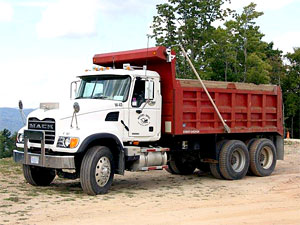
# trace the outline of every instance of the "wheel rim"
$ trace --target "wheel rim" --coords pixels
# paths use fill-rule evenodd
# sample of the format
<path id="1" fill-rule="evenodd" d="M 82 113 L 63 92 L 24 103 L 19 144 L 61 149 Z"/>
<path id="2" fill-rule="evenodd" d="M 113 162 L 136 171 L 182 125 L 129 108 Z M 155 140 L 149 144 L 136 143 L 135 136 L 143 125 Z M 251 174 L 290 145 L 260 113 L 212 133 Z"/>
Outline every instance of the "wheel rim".
<path id="1" fill-rule="evenodd" d="M 267 146 L 265 146 L 265 147 L 261 149 L 259 157 L 259 162 L 262 168 L 267 169 L 268 169 L 272 166 L 273 160 L 273 154 L 271 148 Z"/>
<path id="2" fill-rule="evenodd" d="M 95 175 L 96 180 L 97 184 L 101 187 L 105 186 L 109 180 L 111 172 L 111 167 L 110 162 L 108 158 L 104 156 L 100 158 L 96 166 Z"/>
<path id="3" fill-rule="evenodd" d="M 237 149 L 232 153 L 231 158 L 231 166 L 234 171 L 238 173 L 239 172 L 243 171 L 244 168 L 246 163 L 246 157 L 242 149 Z"/>

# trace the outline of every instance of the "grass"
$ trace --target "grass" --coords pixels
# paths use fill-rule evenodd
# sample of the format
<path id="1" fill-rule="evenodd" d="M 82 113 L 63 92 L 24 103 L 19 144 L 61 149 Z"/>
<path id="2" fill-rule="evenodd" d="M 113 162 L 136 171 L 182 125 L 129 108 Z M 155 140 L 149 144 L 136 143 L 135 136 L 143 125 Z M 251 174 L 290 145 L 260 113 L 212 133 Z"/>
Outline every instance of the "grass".
<path id="1" fill-rule="evenodd" d="M 4 204 L 2 205 L 0 205 L 0 208 L 4 208 L 12 206 L 11 204 L 8 205 Z"/>
<path id="2" fill-rule="evenodd" d="M 14 162 L 12 158 L 3 158 L 5 159 L 0 159 L 0 173 L 1 173 L 5 176 L 10 175 L 8 176 L 15 175 L 13 176 L 22 174 L 21 164 L 18 164 Z"/>
<path id="3" fill-rule="evenodd" d="M 15 202 L 19 202 L 20 198 L 19 200 L 19 197 L 12 196 L 12 197 L 5 198 L 4 200 L 9 201 Z"/>

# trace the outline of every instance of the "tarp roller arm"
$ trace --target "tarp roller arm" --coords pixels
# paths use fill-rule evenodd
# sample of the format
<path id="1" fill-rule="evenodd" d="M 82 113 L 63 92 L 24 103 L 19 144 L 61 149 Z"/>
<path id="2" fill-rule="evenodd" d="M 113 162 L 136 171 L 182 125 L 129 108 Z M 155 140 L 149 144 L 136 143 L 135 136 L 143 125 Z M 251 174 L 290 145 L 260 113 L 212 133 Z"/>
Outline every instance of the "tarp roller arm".
<path id="1" fill-rule="evenodd" d="M 208 97 L 216 112 L 224 127 L 225 132 L 230 133 L 231 131 L 231 130 L 224 120 L 217 107 L 211 96 L 203 82 L 195 68 L 187 54 L 185 50 L 181 44 L 179 44 L 180 48 L 187 60 L 192 69 L 195 74 Z"/>

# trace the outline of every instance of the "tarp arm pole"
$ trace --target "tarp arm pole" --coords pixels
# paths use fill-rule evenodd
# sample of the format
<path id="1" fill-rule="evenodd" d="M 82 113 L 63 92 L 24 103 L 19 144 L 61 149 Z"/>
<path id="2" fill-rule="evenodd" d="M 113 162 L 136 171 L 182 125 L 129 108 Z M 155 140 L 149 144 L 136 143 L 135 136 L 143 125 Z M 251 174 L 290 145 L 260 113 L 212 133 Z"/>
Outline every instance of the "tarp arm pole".
<path id="1" fill-rule="evenodd" d="M 224 120 L 217 107 L 215 103 L 212 98 L 203 82 L 195 68 L 187 54 L 185 50 L 181 44 L 179 44 L 180 47 L 183 53 L 192 69 L 195 74 L 208 97 L 214 108 L 216 112 L 224 127 L 225 132 L 230 133 L 231 131 L 231 130 Z"/>

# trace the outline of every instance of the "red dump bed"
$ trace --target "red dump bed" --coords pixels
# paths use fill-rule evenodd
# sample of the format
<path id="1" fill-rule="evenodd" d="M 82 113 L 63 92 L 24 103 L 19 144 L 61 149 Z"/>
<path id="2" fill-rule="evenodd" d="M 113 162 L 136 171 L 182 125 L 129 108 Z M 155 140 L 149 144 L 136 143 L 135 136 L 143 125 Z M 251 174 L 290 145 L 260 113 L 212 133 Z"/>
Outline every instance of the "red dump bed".
<path id="1" fill-rule="evenodd" d="M 231 133 L 269 132 L 274 132 L 282 135 L 283 129 L 282 122 L 282 104 L 281 91 L 279 87 L 271 85 L 258 85 L 242 83 L 219 82 L 211 81 L 204 81 L 205 84 L 209 91 L 226 123 L 231 129 Z M 174 127 L 172 133 L 176 134 L 205 133 L 224 133 L 224 128 L 207 96 L 200 84 L 198 80 L 177 80 L 177 86 L 174 95 L 174 111 L 169 113 L 167 108 L 163 109 L 164 122 L 169 119 L 173 119 Z"/>
<path id="2" fill-rule="evenodd" d="M 175 135 L 190 134 L 211 134 L 224 133 L 224 128 L 213 107 L 198 80 L 186 80 L 176 79 L 175 68 L 175 59 L 169 64 L 166 59 L 165 47 L 159 47 L 122 52 L 95 55 L 92 61 L 96 64 L 104 66 L 112 66 L 113 60 L 117 68 L 122 66 L 121 63 L 130 63 L 131 65 L 142 66 L 147 64 L 149 70 L 157 71 L 161 77 L 161 85 L 163 101 L 162 116 L 162 132 Z M 216 104 L 222 116 L 231 130 L 231 133 L 263 133 L 268 132 L 283 135 L 282 96 L 280 87 L 272 85 L 259 85 L 240 83 L 206 81 L 204 82 Z"/>

